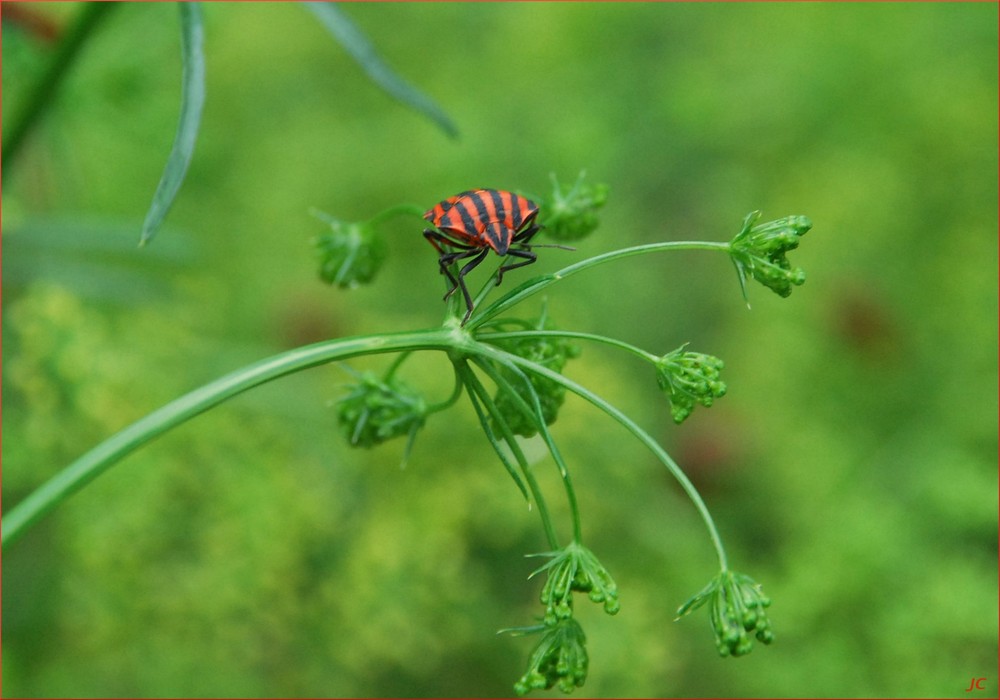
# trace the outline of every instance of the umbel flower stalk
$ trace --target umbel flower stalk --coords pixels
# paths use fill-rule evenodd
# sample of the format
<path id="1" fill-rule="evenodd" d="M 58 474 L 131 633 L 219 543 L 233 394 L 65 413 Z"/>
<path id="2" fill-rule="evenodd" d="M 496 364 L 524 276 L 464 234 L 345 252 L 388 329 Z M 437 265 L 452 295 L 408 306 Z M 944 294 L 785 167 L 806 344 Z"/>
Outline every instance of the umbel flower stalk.
<path id="1" fill-rule="evenodd" d="M 675 423 L 686 422 L 697 405 L 707 409 L 728 392 L 721 378 L 722 359 L 689 349 L 687 343 L 660 356 L 613 337 L 559 328 L 544 309 L 537 317 L 510 315 L 525 301 L 565 279 L 612 262 L 668 251 L 693 250 L 724 252 L 735 263 L 744 297 L 748 278 L 785 297 L 804 282 L 805 274 L 786 259 L 812 225 L 805 216 L 791 216 L 758 225 L 759 212 L 752 212 L 730 242 L 665 241 L 611 251 L 575 262 L 558 271 L 533 277 L 486 303 L 504 271 L 514 269 L 502 258 L 479 292 L 461 301 L 450 297 L 444 322 L 439 328 L 329 340 L 275 355 L 209 383 L 162 407 L 89 450 L 4 515 L 2 531 L 5 550 L 38 520 L 132 452 L 159 435 L 245 391 L 301 370 L 364 356 L 396 355 L 386 372 L 357 372 L 335 405 L 336 421 L 348 444 L 363 449 L 405 436 L 404 463 L 420 434 L 431 427 L 434 417 L 467 397 L 488 444 L 541 521 L 547 550 L 534 556 L 548 559 L 529 576 L 544 578 L 539 595 L 541 609 L 532 625 L 502 630 L 517 635 L 538 635 L 527 669 L 513 687 L 518 694 L 556 687 L 568 693 L 583 685 L 590 667 L 585 634 L 576 616 L 575 602 L 585 598 L 613 616 L 621 609 L 620 590 L 611 573 L 585 543 L 583 519 L 568 465 L 551 430 L 572 393 L 617 422 L 646 447 L 677 481 L 703 519 L 720 568 L 707 586 L 678 609 L 678 619 L 707 606 L 717 651 L 725 657 L 749 654 L 756 640 L 767 645 L 775 639 L 768 613 L 771 601 L 752 578 L 730 569 L 720 533 L 696 488 L 666 450 L 632 418 L 565 372 L 587 343 L 598 343 L 651 366 Z M 374 281 L 389 252 L 379 226 L 394 217 L 420 218 L 424 208 L 404 205 L 390 208 L 362 223 L 350 223 L 323 216 L 329 230 L 316 239 L 322 280 L 345 289 Z M 539 224 L 558 240 L 578 240 L 596 230 L 608 188 L 584 184 L 582 176 L 568 190 L 553 179 L 552 194 L 539 200 Z M 406 360 L 416 353 L 443 353 L 455 371 L 451 394 L 436 403 L 404 378 Z M 523 439 L 540 437 L 558 474 L 568 506 L 568 528 L 555 521 L 533 464 L 524 456 Z M 440 270 L 452 281 L 461 270 Z"/>

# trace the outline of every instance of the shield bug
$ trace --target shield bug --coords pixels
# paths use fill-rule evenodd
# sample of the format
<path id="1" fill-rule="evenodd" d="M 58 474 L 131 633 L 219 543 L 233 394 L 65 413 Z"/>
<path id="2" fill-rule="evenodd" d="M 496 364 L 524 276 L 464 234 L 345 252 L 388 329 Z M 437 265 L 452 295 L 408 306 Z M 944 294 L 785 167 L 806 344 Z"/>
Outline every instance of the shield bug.
<path id="1" fill-rule="evenodd" d="M 437 230 L 427 229 L 422 233 L 439 253 L 439 270 L 447 276 L 452 285 L 443 298 L 448 299 L 457 289 L 461 290 L 468 308 L 462 323 L 468 321 L 473 309 L 473 302 L 464 281 L 466 275 L 485 260 L 491 251 L 502 257 L 509 256 L 520 260 L 500 267 L 497 274 L 497 285 L 501 282 L 504 272 L 536 262 L 536 254 L 531 251 L 530 239 L 541 229 L 535 222 L 539 210 L 536 204 L 524 197 L 508 191 L 491 189 L 477 189 L 463 192 L 442 201 L 424 214 L 424 218 L 435 226 Z M 450 268 L 453 263 L 468 259 L 455 276 Z"/>

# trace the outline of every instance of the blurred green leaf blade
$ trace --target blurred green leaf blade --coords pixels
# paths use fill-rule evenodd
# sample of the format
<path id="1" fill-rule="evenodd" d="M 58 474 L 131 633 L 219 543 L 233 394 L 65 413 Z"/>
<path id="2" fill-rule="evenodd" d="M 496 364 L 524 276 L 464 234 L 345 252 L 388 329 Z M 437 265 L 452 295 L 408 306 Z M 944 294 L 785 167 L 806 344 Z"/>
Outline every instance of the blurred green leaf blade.
<path id="1" fill-rule="evenodd" d="M 156 233 L 170 209 L 184 179 L 193 154 L 205 100 L 205 63 L 203 47 L 204 37 L 201 7 L 199 2 L 180 2 L 179 7 L 181 19 L 182 71 L 182 84 L 181 111 L 178 128 L 170 154 L 143 225 L 140 245 L 147 243 Z"/>
<path id="2" fill-rule="evenodd" d="M 429 97 L 405 81 L 390 68 L 377 53 L 371 43 L 352 21 L 332 2 L 305 2 L 303 3 L 361 67 L 372 80 L 398 101 L 423 114 L 434 122 L 451 138 L 458 138 L 458 128 L 448 115 Z"/>

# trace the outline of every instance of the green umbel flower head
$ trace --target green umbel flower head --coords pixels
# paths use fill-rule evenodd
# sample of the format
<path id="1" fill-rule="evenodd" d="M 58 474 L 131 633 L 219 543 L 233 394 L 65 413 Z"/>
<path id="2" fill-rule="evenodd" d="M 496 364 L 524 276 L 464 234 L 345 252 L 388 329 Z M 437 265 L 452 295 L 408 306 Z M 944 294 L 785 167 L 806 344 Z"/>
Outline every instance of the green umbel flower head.
<path id="1" fill-rule="evenodd" d="M 574 541 L 560 551 L 547 553 L 533 556 L 550 556 L 551 560 L 531 574 L 535 576 L 543 571 L 547 572 L 547 579 L 541 593 L 541 601 L 546 609 L 544 621 L 548 624 L 553 624 L 558 620 L 566 619 L 572 616 L 572 595 L 573 591 L 585 593 L 593 603 L 602 603 L 606 613 L 614 616 L 620 609 L 617 586 L 608 571 L 592 552 L 580 543 Z"/>
<path id="2" fill-rule="evenodd" d="M 580 240 L 594 231 L 599 225 L 598 211 L 606 204 L 608 188 L 602 184 L 592 185 L 584 183 L 584 174 L 582 172 L 572 187 L 566 189 L 557 182 L 554 173 L 551 177 L 553 185 L 552 196 L 544 201 L 542 225 L 546 236 L 554 240 L 565 242 Z"/>
<path id="3" fill-rule="evenodd" d="M 771 600 L 763 593 L 761 586 L 745 575 L 729 571 L 723 571 L 704 589 L 678 609 L 678 619 L 708 602 L 710 609 L 710 619 L 720 656 L 741 656 L 749 653 L 753 647 L 753 637 L 765 644 L 770 644 L 775 639 L 765 609 L 771 605 Z"/>
<path id="4" fill-rule="evenodd" d="M 351 444 L 362 447 L 370 447 L 401 435 L 414 435 L 425 423 L 427 406 L 423 396 L 400 380 L 394 378 L 385 381 L 378 379 L 371 371 L 360 374 L 357 382 L 350 386 L 351 392 L 336 403 L 338 421 Z"/>
<path id="5" fill-rule="evenodd" d="M 585 647 L 586 641 L 583 630 L 574 618 L 568 618 L 551 625 L 543 625 L 511 631 L 517 633 L 543 632 L 543 636 L 530 657 L 528 671 L 515 683 L 514 690 L 521 697 L 534 690 L 547 689 L 557 686 L 564 693 L 571 693 L 575 688 L 583 686 L 586 678 L 589 661 Z"/>
<path id="6" fill-rule="evenodd" d="M 782 297 L 790 296 L 793 286 L 801 286 L 805 280 L 805 272 L 800 268 L 792 268 L 785 254 L 798 247 L 801 237 L 811 229 L 812 223 L 808 217 L 797 215 L 755 225 L 761 214 L 760 210 L 747 214 L 741 230 L 730 243 L 730 255 L 737 269 L 743 294 L 747 297 L 745 282 L 747 274 Z"/>
<path id="7" fill-rule="evenodd" d="M 678 424 L 682 423 L 690 414 L 697 402 L 706 407 L 710 407 L 716 398 L 722 397 L 726 392 L 727 388 L 720 378 L 720 370 L 725 366 L 719 358 L 701 353 L 685 351 L 686 344 L 660 358 L 656 363 L 657 377 L 658 384 L 670 401 L 673 420 Z"/>
<path id="8" fill-rule="evenodd" d="M 371 282 L 381 267 L 387 255 L 387 246 L 383 237 L 376 229 L 372 222 L 345 222 L 315 211 L 314 214 L 329 225 L 330 231 L 314 238 L 314 244 L 320 256 L 320 277 L 326 283 L 343 288 L 350 288 Z"/>

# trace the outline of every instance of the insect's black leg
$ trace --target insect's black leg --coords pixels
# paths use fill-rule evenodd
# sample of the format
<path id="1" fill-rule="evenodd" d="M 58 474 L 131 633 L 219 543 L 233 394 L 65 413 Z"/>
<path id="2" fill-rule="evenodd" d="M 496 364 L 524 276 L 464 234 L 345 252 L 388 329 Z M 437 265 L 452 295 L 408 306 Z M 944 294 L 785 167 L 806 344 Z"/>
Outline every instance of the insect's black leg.
<path id="1" fill-rule="evenodd" d="M 538 233 L 543 228 L 539 225 L 533 223 L 531 226 L 525 229 L 512 238 L 512 243 L 519 243 L 523 245 L 529 243 L 532 237 Z"/>
<path id="2" fill-rule="evenodd" d="M 439 253 L 439 269 L 441 273 L 446 275 L 452 286 L 445 295 L 445 300 L 459 287 L 459 282 L 451 272 L 450 265 L 457 260 L 477 254 L 478 249 L 453 241 L 437 231 L 424 229 L 424 236 Z"/>
<path id="3" fill-rule="evenodd" d="M 497 276 L 497 286 L 501 283 L 502 277 L 504 272 L 531 264 L 537 260 L 537 255 L 529 250 L 512 249 L 507 251 L 509 256 L 523 258 L 523 261 L 507 265 L 501 266 L 498 271 Z"/>
<path id="4" fill-rule="evenodd" d="M 490 248 L 486 248 L 479 253 L 459 271 L 458 280 L 458 285 L 461 289 L 467 306 L 467 311 L 462 321 L 462 326 L 466 323 L 470 317 L 473 310 L 473 302 L 464 281 L 465 276 L 485 259 L 490 252 Z M 452 289 L 449 294 L 453 293 L 455 289 Z M 474 251 L 469 252 L 470 256 Z"/>
<path id="5" fill-rule="evenodd" d="M 483 252 L 478 249 L 469 249 L 469 250 L 446 254 L 441 256 L 439 260 L 442 272 L 453 282 L 453 287 L 445 294 L 444 299 L 447 300 L 456 290 L 460 286 L 464 289 L 464 284 L 461 280 L 468 269 L 472 269 L 475 265 L 469 266 L 471 263 L 462 268 L 457 278 L 451 273 L 451 264 L 460 260 L 474 256 L 479 255 Z"/>

